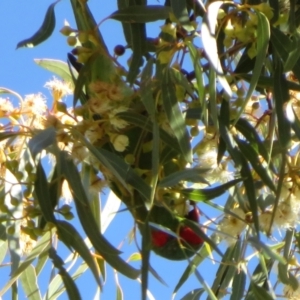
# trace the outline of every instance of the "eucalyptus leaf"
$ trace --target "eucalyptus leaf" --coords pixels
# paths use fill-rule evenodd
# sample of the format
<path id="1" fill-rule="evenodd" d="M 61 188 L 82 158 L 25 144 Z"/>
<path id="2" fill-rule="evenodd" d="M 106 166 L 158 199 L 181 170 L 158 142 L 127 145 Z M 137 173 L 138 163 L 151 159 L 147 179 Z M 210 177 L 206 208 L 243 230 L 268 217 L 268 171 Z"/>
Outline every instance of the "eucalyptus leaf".
<path id="1" fill-rule="evenodd" d="M 35 270 L 35 268 L 31 265 L 23 271 L 20 277 L 21 283 L 23 288 L 26 295 L 29 300 L 41 300 L 42 298 L 41 299 L 40 289 L 37 283 L 37 276 Z"/>
<path id="2" fill-rule="evenodd" d="M 169 17 L 171 10 L 170 8 L 166 6 L 154 5 L 146 5 L 148 6 L 140 5 L 133 5 L 126 7 L 119 10 L 110 15 L 109 18 L 111 18 L 119 21 L 131 23 L 144 23 L 153 22 L 159 20 L 163 20 Z"/>
<path id="3" fill-rule="evenodd" d="M 235 185 L 240 182 L 241 182 L 242 179 L 236 179 L 224 184 L 216 187 L 215 188 L 199 189 L 188 188 L 181 191 L 183 195 L 184 195 L 191 200 L 196 201 L 206 201 L 211 200 L 220 196 L 224 193 L 231 187 Z"/>
<path id="4" fill-rule="evenodd" d="M 54 30 L 56 21 L 55 20 L 54 6 L 61 0 L 58 0 L 50 5 L 47 10 L 44 20 L 40 28 L 34 35 L 29 38 L 19 42 L 17 45 L 17 49 L 23 47 L 34 47 L 43 42 L 50 37 Z"/>
<path id="5" fill-rule="evenodd" d="M 166 69 L 163 77 L 162 84 L 162 96 L 164 109 L 166 113 L 169 123 L 177 139 L 183 156 L 187 162 L 192 162 L 192 152 L 189 137 L 184 120 L 176 96 L 174 83 L 172 79 L 171 71 L 168 69 Z"/>
<path id="6" fill-rule="evenodd" d="M 47 70 L 55 74 L 60 77 L 67 83 L 69 84 L 72 89 L 74 86 L 73 79 L 70 73 L 69 69 L 68 64 L 60 60 L 50 59 L 34 59 L 34 62 L 38 65 Z M 74 68 L 72 73 L 76 72 Z"/>

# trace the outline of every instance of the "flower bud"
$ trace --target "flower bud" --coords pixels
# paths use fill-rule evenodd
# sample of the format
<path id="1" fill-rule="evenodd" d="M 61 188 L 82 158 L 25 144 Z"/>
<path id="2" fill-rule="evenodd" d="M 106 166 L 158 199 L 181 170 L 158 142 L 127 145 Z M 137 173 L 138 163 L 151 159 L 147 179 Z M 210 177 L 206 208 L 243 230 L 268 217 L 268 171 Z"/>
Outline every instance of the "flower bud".
<path id="1" fill-rule="evenodd" d="M 63 35 L 68 36 L 75 31 L 75 30 L 70 27 L 71 26 L 64 26 L 60 31 Z"/>
<path id="2" fill-rule="evenodd" d="M 67 39 L 67 41 L 68 45 L 73 47 L 74 46 L 75 46 L 77 42 L 77 38 L 74 36 L 69 36 Z"/>

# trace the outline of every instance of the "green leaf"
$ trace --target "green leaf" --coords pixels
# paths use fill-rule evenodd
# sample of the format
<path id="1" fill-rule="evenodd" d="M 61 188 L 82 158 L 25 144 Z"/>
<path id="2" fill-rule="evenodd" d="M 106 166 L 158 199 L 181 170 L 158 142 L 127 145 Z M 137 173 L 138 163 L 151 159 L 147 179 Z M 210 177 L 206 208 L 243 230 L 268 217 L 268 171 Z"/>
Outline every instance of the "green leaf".
<path id="1" fill-rule="evenodd" d="M 113 153 L 108 151 L 104 149 L 98 148 L 97 150 L 99 155 L 95 157 L 104 158 L 100 160 L 105 166 L 108 162 L 108 164 L 113 167 L 113 168 L 126 183 L 132 185 L 132 187 L 136 189 L 144 198 L 145 203 L 148 203 L 150 198 L 151 192 L 151 188 L 129 165 L 124 162 L 124 160 Z"/>
<path id="2" fill-rule="evenodd" d="M 299 283 L 297 277 L 292 274 L 288 269 L 289 268 L 288 264 L 284 265 L 282 264 L 278 264 L 278 279 L 284 284 L 289 285 L 295 290 L 299 287 Z"/>
<path id="3" fill-rule="evenodd" d="M 38 65 L 47 70 L 57 75 L 66 82 L 69 83 L 71 88 L 74 88 L 74 85 L 72 76 L 71 76 L 68 64 L 62 61 L 53 59 L 34 59 L 34 62 Z M 73 75 L 75 72 L 76 74 L 76 70 L 72 68 Z"/>
<path id="4" fill-rule="evenodd" d="M 243 134 L 246 139 L 256 151 L 260 152 L 259 153 L 270 166 L 272 170 L 275 170 L 273 164 L 270 160 L 270 156 L 265 146 L 261 140 L 256 130 L 246 119 L 242 118 L 241 118 L 236 122 L 235 126 L 238 131 Z"/>
<path id="5" fill-rule="evenodd" d="M 273 300 L 276 299 L 272 297 L 266 290 L 266 289 L 260 286 L 255 283 L 251 282 L 251 291 L 253 292 L 253 296 L 254 294 L 256 300 Z"/>
<path id="6" fill-rule="evenodd" d="M 195 289 L 189 292 L 182 298 L 180 299 L 183 300 L 200 300 L 200 298 L 205 291 L 203 288 L 197 288 L 199 289 Z"/>
<path id="7" fill-rule="evenodd" d="M 56 223 L 56 219 L 53 213 L 52 198 L 51 200 L 50 195 L 48 187 L 48 181 L 47 181 L 45 173 L 42 166 L 41 162 L 40 160 L 37 166 L 36 177 L 36 178 L 34 186 L 35 187 L 34 191 L 35 191 L 37 197 L 36 197 L 38 202 L 44 218 L 46 222 Z"/>
<path id="8" fill-rule="evenodd" d="M 193 88 L 191 84 L 183 74 L 178 70 L 174 68 L 170 68 L 169 70 L 172 77 L 173 82 L 179 85 L 183 88 L 184 88 L 187 93 L 192 97 L 194 96 L 194 92 Z"/>
<path id="9" fill-rule="evenodd" d="M 263 251 L 266 255 L 274 260 L 276 260 L 280 263 L 282 264 L 286 264 L 286 259 L 280 255 L 275 251 L 274 251 L 270 248 L 271 247 L 264 244 L 264 243 L 257 238 L 253 236 L 251 237 L 249 237 L 248 240 L 258 251 Z"/>
<path id="10" fill-rule="evenodd" d="M 97 248 L 101 247 L 101 253 L 108 253 L 112 255 L 120 254 L 120 251 L 114 248 L 99 232 L 98 227 L 91 211 L 88 199 L 84 190 L 79 173 L 76 167 L 71 159 L 65 151 L 61 151 L 57 158 L 58 164 L 59 164 L 64 176 L 68 182 L 69 186 L 74 198 L 75 203 L 78 216 L 81 222 L 83 228 L 90 239 L 93 245 L 97 243 Z"/>
<path id="11" fill-rule="evenodd" d="M 197 87 L 199 98 L 199 100 L 202 106 L 204 111 L 206 106 L 205 91 L 205 82 L 204 82 L 202 66 L 201 67 L 199 53 L 194 45 L 190 42 L 186 42 L 186 46 L 188 47 L 190 56 L 192 61 L 195 72 L 196 77 Z"/>
<path id="12" fill-rule="evenodd" d="M 215 279 L 212 286 L 212 291 L 213 289 L 214 293 L 218 298 L 219 299 L 225 296 L 226 290 L 232 279 L 237 271 L 237 267 L 236 266 L 241 259 L 241 242 L 238 240 L 235 244 L 229 247 L 224 255 L 217 271 Z"/>
<path id="13" fill-rule="evenodd" d="M 287 285 L 289 285 L 295 290 L 299 287 L 299 283 L 297 278 L 293 273 L 289 271 L 289 264 L 278 264 L 278 277 L 281 282 Z M 286 260 L 289 261 L 293 254 L 292 249 L 293 248 L 294 234 L 295 229 L 289 229 L 286 231 L 286 235 L 284 241 L 284 248 L 283 255 Z"/>
<path id="14" fill-rule="evenodd" d="M 151 121 L 146 117 L 134 112 L 127 111 L 122 113 L 117 114 L 117 116 L 131 124 L 135 125 L 141 128 L 150 132 L 154 131 L 153 130 L 153 125 Z M 181 152 L 178 141 L 173 137 L 168 134 L 167 132 L 160 128 L 159 131 L 159 135 L 162 141 L 167 145 L 175 150 L 179 153 Z"/>
<path id="15" fill-rule="evenodd" d="M 106 156 L 102 153 L 100 152 L 104 149 L 100 149 L 100 150 L 90 143 L 85 137 L 80 134 L 76 133 L 78 134 L 78 139 L 80 139 L 94 156 L 112 172 L 112 173 L 128 191 L 130 194 L 131 192 L 128 187 L 126 182 L 119 172 L 126 172 L 127 169 L 130 168 L 124 161 L 122 161 L 121 166 L 117 164 L 111 163 L 111 162 L 107 160 Z M 117 157 L 117 158 L 120 163 L 120 158 L 113 154 L 114 158 Z M 107 153 L 108 151 L 104 152 Z M 107 154 L 110 155 L 111 153 Z"/>
<path id="16" fill-rule="evenodd" d="M 29 267 L 34 260 L 36 258 L 43 253 L 47 252 L 48 250 L 51 246 L 51 238 L 53 233 L 54 233 L 52 229 L 52 232 L 49 231 L 45 233 L 25 259 L 19 266 L 17 270 L 11 275 L 11 279 L 7 282 L 0 292 L 0 298 L 6 292 L 19 277 L 26 269 L 28 267 Z"/>
<path id="17" fill-rule="evenodd" d="M 139 275 L 139 271 L 135 269 L 121 259 L 118 255 L 121 252 L 115 248 L 107 241 L 103 235 L 99 232 L 97 224 L 92 214 L 87 197 L 83 188 L 79 174 L 74 164 L 66 152 L 62 151 L 57 158 L 57 162 L 58 161 L 64 173 L 65 177 L 68 182 L 75 201 L 76 208 L 79 219 L 84 230 L 94 247 L 105 260 L 114 268 L 126 276 L 130 278 L 136 279 Z"/>
<path id="18" fill-rule="evenodd" d="M 299 59 L 300 57 L 300 52 L 297 50 L 300 48 L 300 44 L 299 33 L 295 32 L 293 35 L 292 46 L 291 44 L 291 49 L 289 52 L 288 58 L 284 61 L 284 67 L 283 65 L 284 73 L 285 73 L 292 70 Z"/>
<path id="19" fill-rule="evenodd" d="M 260 76 L 258 81 L 257 86 L 263 88 L 273 88 L 274 81 L 274 77 L 272 76 Z M 300 85 L 294 82 L 293 82 L 286 80 L 286 82 L 288 89 L 296 91 L 300 91 Z M 236 76 L 248 82 L 250 82 L 252 77 L 252 75 L 244 74 L 237 74 Z"/>
<path id="20" fill-rule="evenodd" d="M 136 78 L 140 72 L 140 68 L 143 64 L 143 55 L 145 54 L 146 50 L 146 28 L 145 24 L 131 24 L 131 30 L 132 34 L 131 45 L 133 51 L 132 58 L 130 64 L 129 71 L 127 75 L 127 81 L 132 85 L 133 85 Z M 130 8 L 132 7 L 131 5 Z"/>
<path id="21" fill-rule="evenodd" d="M 48 287 L 47 294 L 47 300 L 56 300 L 66 289 L 63 283 L 62 277 L 58 274 L 55 274 L 57 275 L 51 277 Z M 80 276 L 84 274 L 88 267 L 86 263 L 83 261 L 72 275 L 73 281 L 77 280 Z M 70 261 L 71 258 L 74 265 L 76 261 L 76 257 L 74 260 L 74 255 L 72 252 L 65 260 L 64 262 Z"/>
<path id="22" fill-rule="evenodd" d="M 200 182 L 209 185 L 209 182 L 205 179 L 205 175 L 208 170 L 210 170 L 211 169 L 206 169 L 197 168 L 193 169 L 188 169 L 182 170 L 172 173 L 166 177 L 161 180 L 160 181 L 158 185 L 160 187 L 170 187 L 174 186 L 180 182 L 181 181 L 185 181 L 198 183 Z"/>
<path id="23" fill-rule="evenodd" d="M 189 135 L 186 127 L 184 119 L 177 100 L 176 95 L 174 83 L 172 80 L 172 76 L 170 70 L 166 69 L 163 76 L 162 83 L 162 96 L 164 109 L 171 128 L 172 128 L 174 134 L 177 139 L 183 156 L 187 162 L 192 162 L 192 152 Z"/>
<path id="24" fill-rule="evenodd" d="M 152 131 L 153 135 L 152 150 L 151 166 L 152 176 L 150 184 L 152 188 L 151 191 L 151 195 L 149 203 L 149 207 L 152 206 L 155 195 L 156 187 L 158 179 L 159 167 L 160 139 L 158 122 L 157 122 L 155 113 L 156 111 L 156 104 L 152 92 L 152 78 L 154 59 L 152 56 L 148 61 L 142 73 L 141 80 L 141 99 L 147 110 L 151 119 L 153 124 Z"/>
<path id="25" fill-rule="evenodd" d="M 61 171 L 57 165 L 56 164 L 53 170 L 52 168 L 52 173 L 51 180 L 48 184 L 47 189 L 44 185 L 40 186 L 38 186 L 40 190 L 39 191 L 39 195 L 37 196 L 41 198 L 37 200 L 39 201 L 43 201 L 42 205 L 44 213 L 47 214 L 48 218 L 52 218 L 50 215 L 54 210 L 57 205 L 60 198 L 62 194 L 62 186 L 64 178 L 62 176 Z M 41 218 L 39 223 L 39 227 L 43 229 L 47 221 L 44 217 L 42 218 Z M 46 198 L 44 198 L 44 191 L 48 191 L 47 194 Z M 45 190 L 42 189 L 45 188 Z"/>
<path id="26" fill-rule="evenodd" d="M 290 99 L 289 92 L 286 81 L 285 74 L 283 74 L 283 68 L 281 62 L 275 54 L 274 57 L 273 62 L 274 68 L 273 66 L 274 72 L 274 79 L 273 94 L 275 105 L 275 109 L 277 117 L 278 131 L 278 138 L 281 145 L 284 149 L 288 147 L 290 143 L 291 137 L 291 125 L 286 116 L 285 117 L 284 104 Z"/>
<path id="27" fill-rule="evenodd" d="M 56 255 L 56 250 L 52 247 L 49 251 L 49 256 L 52 260 L 55 267 L 59 270 L 58 274 L 60 275 L 62 279 L 67 292 L 68 296 L 69 299 L 80 300 L 82 299 L 78 289 L 73 279 L 65 269 L 64 266 L 63 268 L 64 263 L 60 256 Z"/>
<path id="28" fill-rule="evenodd" d="M 238 62 L 234 71 L 234 73 L 247 73 L 252 72 L 253 69 L 255 64 L 256 58 L 257 57 L 250 58 L 248 54 L 248 51 L 252 45 L 250 42 L 245 48 Z M 253 75 L 250 75 L 249 80 L 250 81 L 252 76 Z"/>
<path id="29" fill-rule="evenodd" d="M 91 49 L 95 49 L 96 47 L 102 52 L 108 55 L 108 51 L 101 34 L 99 30 L 96 22 L 87 4 L 87 1 L 78 3 L 78 0 L 71 0 L 72 9 L 76 22 L 78 30 L 88 32 L 92 32 L 93 31 L 98 42 L 97 46 L 95 46 L 92 42 L 88 41 L 84 43 L 83 42 L 83 46 Z M 107 57 L 105 54 L 105 58 L 107 59 Z"/>
<path id="30" fill-rule="evenodd" d="M 272 259 L 266 260 L 263 255 L 260 255 L 260 261 L 256 267 L 252 275 L 251 281 L 245 300 L 257 300 L 256 292 L 254 291 L 255 287 L 253 289 L 253 284 L 260 287 L 264 286 L 264 290 L 266 293 L 268 288 L 269 290 L 269 274 L 273 266 L 274 262 Z M 268 295 L 266 299 L 270 299 L 268 297 Z"/>
<path id="31" fill-rule="evenodd" d="M 54 8 L 55 6 L 60 0 L 58 0 L 50 5 L 47 10 L 43 23 L 40 28 L 34 35 L 29 38 L 22 41 L 17 44 L 17 49 L 23 47 L 33 47 L 43 42 L 50 37 L 54 30 L 56 21 L 55 18 Z"/>
<path id="32" fill-rule="evenodd" d="M 90 252 L 77 230 L 69 223 L 65 221 L 63 221 L 57 220 L 56 224 L 57 228 L 58 236 L 70 250 L 74 249 L 83 259 L 87 264 L 92 272 L 99 287 L 103 286 L 102 285 L 100 279 L 99 280 L 100 275 L 96 266 L 94 258 L 92 257 Z"/>
<path id="33" fill-rule="evenodd" d="M 226 148 L 228 151 L 235 164 L 235 167 L 239 167 L 241 164 L 241 154 L 231 133 L 229 129 L 229 124 L 230 118 L 229 120 L 230 115 L 229 110 L 229 102 L 223 99 L 219 118 L 219 127 L 220 135 L 223 141 L 223 143 L 222 147 L 224 151 L 224 144 L 226 144 Z M 218 153 L 218 158 L 221 159 L 222 152 Z"/>
<path id="34" fill-rule="evenodd" d="M 259 157 L 259 153 L 254 149 L 250 143 L 240 139 L 236 138 L 236 141 L 242 153 L 245 157 L 251 164 L 253 168 L 260 177 L 265 184 L 273 191 L 275 192 L 276 188 L 274 184 L 274 180 L 272 177 L 266 164 L 261 162 Z"/>
<path id="35" fill-rule="evenodd" d="M 242 162 L 241 173 L 246 191 L 246 193 L 252 214 L 255 228 L 257 234 L 259 237 L 259 221 L 257 211 L 258 213 L 258 207 L 257 203 L 256 198 L 255 188 L 251 171 L 249 167 L 248 163 L 244 157 L 242 157 L 241 162 Z"/>
<path id="36" fill-rule="evenodd" d="M 288 120 L 291 124 L 291 126 L 295 133 L 299 140 L 300 138 L 300 122 L 294 109 L 291 101 L 289 101 L 286 106 L 286 116 Z"/>
<path id="37" fill-rule="evenodd" d="M 82 299 L 79 291 L 73 279 L 65 269 L 64 269 L 59 272 L 59 273 L 62 278 L 63 282 L 67 292 L 68 296 L 69 299 L 80 300 Z"/>
<path id="38" fill-rule="evenodd" d="M 4 225 L 0 224 L 0 264 L 1 264 L 6 255 L 8 247 L 7 243 L 7 239 L 6 228 Z"/>
<path id="39" fill-rule="evenodd" d="M 205 52 L 209 61 L 216 72 L 219 82 L 222 86 L 228 96 L 231 96 L 232 92 L 230 87 L 226 79 L 220 62 L 219 57 L 217 46 L 216 38 L 217 18 L 220 7 L 224 4 L 220 1 L 210 3 L 208 7 L 207 12 L 203 19 L 201 30 L 202 41 Z"/>
<path id="40" fill-rule="evenodd" d="M 189 188 L 181 190 L 181 193 L 187 197 L 189 199 L 195 201 L 206 201 L 211 200 L 222 195 L 224 193 L 231 187 L 235 185 L 241 181 L 243 179 L 236 179 L 219 186 L 218 186 L 214 188 L 202 189 L 197 189 Z"/>
<path id="41" fill-rule="evenodd" d="M 292 48 L 291 46 L 292 42 L 289 37 L 278 28 L 272 26 L 271 31 L 271 38 L 270 40 L 277 53 L 281 59 L 282 61 L 286 61 L 288 57 L 290 49 Z"/>
<path id="42" fill-rule="evenodd" d="M 190 23 L 189 17 L 188 13 L 186 0 L 170 0 L 171 4 L 172 10 L 175 16 L 184 29 L 188 31 L 193 31 L 194 29 L 194 28 Z"/>
<path id="43" fill-rule="evenodd" d="M 200 265 L 200 263 L 204 261 L 207 256 L 211 254 L 209 247 L 208 248 L 205 244 L 189 263 L 186 269 L 185 270 L 182 274 L 174 290 L 173 295 L 175 295 L 182 286 L 192 274 L 194 274 L 195 269 Z"/>
<path id="44" fill-rule="evenodd" d="M 38 276 L 43 269 L 48 260 L 48 254 L 45 252 L 40 255 L 39 254 L 38 260 L 35 267 L 36 276 Z"/>
<path id="45" fill-rule="evenodd" d="M 245 108 L 255 89 L 259 80 L 266 58 L 268 46 L 269 46 L 270 34 L 270 27 L 269 22 L 267 18 L 262 12 L 256 11 L 257 18 L 258 22 L 257 27 L 257 38 L 256 42 L 257 46 L 257 54 L 253 70 L 251 76 L 250 84 L 247 90 L 247 95 L 246 93 L 245 99 L 241 108 L 238 115 L 236 116 L 236 122 L 244 112 Z"/>
<path id="46" fill-rule="evenodd" d="M 82 102 L 83 98 L 81 96 L 83 89 L 87 83 L 88 83 L 91 78 L 91 74 L 90 76 L 92 65 L 95 61 L 95 54 L 90 57 L 89 58 L 88 60 L 83 66 L 80 70 L 76 81 L 75 83 L 75 87 L 73 97 L 73 108 L 75 108 L 78 100 L 79 98 Z M 85 104 L 86 103 L 81 103 L 81 105 Z"/>
<path id="47" fill-rule="evenodd" d="M 116 282 L 116 300 L 123 300 L 123 293 L 121 285 L 118 283 L 120 282 Z M 117 276 L 116 274 L 115 276 Z"/>
<path id="48" fill-rule="evenodd" d="M 127 43 L 127 45 L 131 45 L 132 35 L 131 30 L 130 23 L 122 22 L 122 26 L 125 39 Z M 117 0 L 118 8 L 118 10 L 121 10 L 128 7 L 129 5 L 128 1 L 121 0 Z"/>
<path id="49" fill-rule="evenodd" d="M 27 299 L 32 300 L 38 300 L 42 299 L 40 292 L 40 288 L 38 286 L 37 282 L 37 278 L 36 274 L 35 269 L 31 264 L 29 267 L 24 270 L 20 277 L 21 283 L 25 293 Z"/>
<path id="50" fill-rule="evenodd" d="M 245 289 L 246 281 L 247 278 L 245 273 L 243 269 L 239 269 L 241 270 L 237 271 L 233 279 L 232 288 L 232 292 L 230 300 L 240 300 L 244 298 Z"/>
<path id="51" fill-rule="evenodd" d="M 145 300 L 147 299 L 148 280 L 149 278 L 149 269 L 150 263 L 149 263 L 151 251 L 151 237 L 149 223 L 147 219 L 142 229 L 143 231 L 142 233 L 141 231 L 142 237 L 142 252 L 141 250 L 142 256 L 142 270 L 141 274 L 142 288 L 142 299 Z"/>
<path id="52" fill-rule="evenodd" d="M 54 143 L 56 139 L 56 132 L 54 128 L 55 127 L 50 127 L 46 129 L 41 131 L 36 135 L 32 138 L 30 140 L 28 144 L 28 146 L 30 150 L 33 157 L 35 158 L 36 155 L 40 152 L 53 144 L 55 144 Z"/>
<path id="53" fill-rule="evenodd" d="M 209 95 L 209 104 L 210 116 L 214 125 L 217 131 L 218 129 L 219 131 L 219 125 L 218 118 L 219 112 L 217 106 L 218 108 L 217 97 L 217 89 L 216 74 L 215 70 L 211 67 L 209 69 Z M 205 124 L 209 123 L 208 122 L 208 120 L 204 120 Z M 222 104 L 226 103 L 225 102 L 225 100 L 223 100 Z M 222 118 L 222 116 L 219 117 Z M 229 114 L 228 117 L 230 116 Z"/>
<path id="54" fill-rule="evenodd" d="M 141 5 L 134 5 L 124 8 L 120 9 L 109 16 L 109 18 L 117 20 L 122 22 L 137 23 L 143 23 L 154 22 L 160 20 L 164 20 L 168 18 L 171 11 L 170 7 L 157 5 L 147 5 L 149 6 Z"/>
<path id="55" fill-rule="evenodd" d="M 142 72 L 141 79 L 141 100 L 150 116 L 154 116 L 156 108 L 155 102 L 153 98 L 153 94 L 152 90 L 153 84 L 152 80 L 153 68 L 154 62 L 155 62 L 153 57 L 151 57 L 147 62 L 147 63 Z"/>
<path id="56" fill-rule="evenodd" d="M 217 164 L 221 164 L 220 163 L 222 159 L 225 154 L 226 150 L 226 144 L 223 138 L 220 135 L 218 145 L 217 160 Z"/>

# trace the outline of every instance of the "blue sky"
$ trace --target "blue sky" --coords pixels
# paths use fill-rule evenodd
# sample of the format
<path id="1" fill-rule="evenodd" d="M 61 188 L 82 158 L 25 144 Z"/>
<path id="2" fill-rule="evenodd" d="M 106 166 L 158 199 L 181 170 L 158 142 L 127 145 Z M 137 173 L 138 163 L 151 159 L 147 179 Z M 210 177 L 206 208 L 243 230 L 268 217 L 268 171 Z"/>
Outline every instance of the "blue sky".
<path id="1" fill-rule="evenodd" d="M 55 32 L 49 40 L 34 48 L 23 48 L 16 50 L 16 46 L 18 42 L 31 36 L 41 25 L 47 8 L 53 1 L 28 0 L 30 1 L 11 0 L 1 2 L 0 24 L 1 32 L 0 47 L 1 51 L 0 60 L 0 86 L 14 90 L 23 96 L 29 94 L 41 92 L 49 99 L 51 99 L 49 92 L 43 87 L 46 81 L 50 80 L 54 75 L 34 64 L 34 59 L 51 58 L 66 61 L 67 54 L 71 49 L 66 42 L 66 38 L 59 33 L 66 19 L 72 27 L 76 27 L 71 11 L 69 1 L 63 0 L 55 6 L 56 24 Z M 151 265 L 166 282 L 168 286 L 166 287 L 150 276 L 149 288 L 155 299 L 170 299 L 174 288 L 182 273 L 187 266 L 187 262 L 178 262 L 168 261 L 153 254 L 151 258 Z M 120 245 L 133 227 L 133 221 L 129 213 L 119 213 L 105 234 L 116 247 Z M 117 21 L 107 20 L 100 28 L 111 52 L 115 44 L 124 44 L 121 26 Z M 101 1 L 89 0 L 91 9 L 95 14 L 95 18 L 98 22 L 115 10 L 115 1 Z M 119 280 L 124 293 L 124 299 L 140 299 L 140 283 L 132 281 L 120 275 Z M 91 274 L 85 274 L 78 282 L 83 299 L 92 299 L 96 290 L 96 284 Z M 107 282 L 104 287 L 104 291 L 101 297 L 103 299 L 116 299 L 116 288 L 113 271 L 108 266 L 107 271 Z M 201 286 L 193 275 L 179 292 L 176 299 L 180 299 L 187 292 Z M 126 238 L 121 249 L 124 251 L 123 258 L 127 259 L 136 249 L 133 244 L 129 246 Z M 50 270 L 48 266 L 39 281 L 43 294 L 48 284 Z M 203 276 L 207 277 L 212 264 L 204 264 L 199 269 Z M 0 272 L 1 284 L 8 279 L 9 270 L 1 268 Z M 156 26 L 151 26 L 148 35 L 152 37 L 156 36 L 158 31 L 152 32 Z M 68 254 L 62 246 L 58 253 L 64 257 Z M 149 4 L 163 4 L 156 1 L 149 1 Z M 65 294 L 59 299 L 67 299 Z M 105 195 L 101 196 L 105 203 Z M 8 300 L 8 294 L 3 298 Z"/>

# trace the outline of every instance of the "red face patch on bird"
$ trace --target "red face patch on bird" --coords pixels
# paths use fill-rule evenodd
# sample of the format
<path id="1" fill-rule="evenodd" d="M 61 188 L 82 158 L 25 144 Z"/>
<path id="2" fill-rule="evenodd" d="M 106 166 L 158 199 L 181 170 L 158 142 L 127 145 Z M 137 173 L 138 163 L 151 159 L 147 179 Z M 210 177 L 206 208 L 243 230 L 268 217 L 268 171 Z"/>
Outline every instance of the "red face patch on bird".
<path id="1" fill-rule="evenodd" d="M 180 230 L 180 238 L 189 244 L 194 246 L 203 244 L 203 242 L 204 242 L 202 238 L 194 232 L 191 228 L 187 227 L 182 227 Z"/>
<path id="2" fill-rule="evenodd" d="M 152 242 L 153 245 L 157 247 L 162 247 L 167 243 L 170 238 L 170 235 L 162 231 L 158 231 L 156 230 L 151 232 Z"/>

